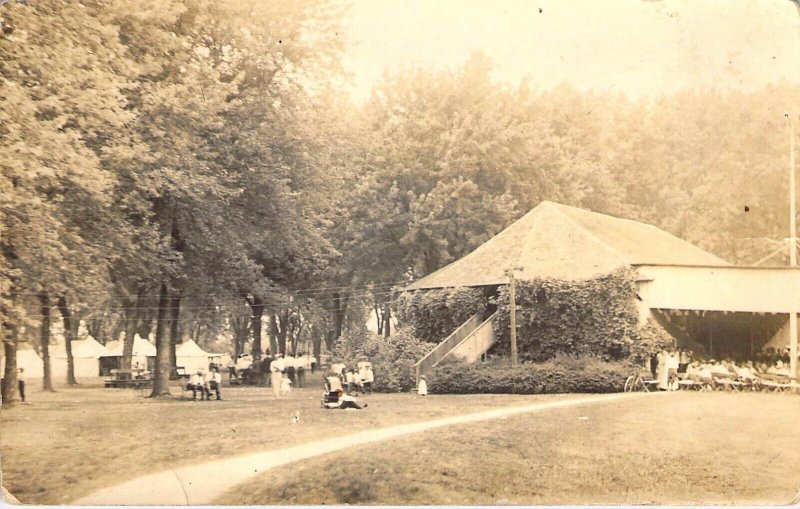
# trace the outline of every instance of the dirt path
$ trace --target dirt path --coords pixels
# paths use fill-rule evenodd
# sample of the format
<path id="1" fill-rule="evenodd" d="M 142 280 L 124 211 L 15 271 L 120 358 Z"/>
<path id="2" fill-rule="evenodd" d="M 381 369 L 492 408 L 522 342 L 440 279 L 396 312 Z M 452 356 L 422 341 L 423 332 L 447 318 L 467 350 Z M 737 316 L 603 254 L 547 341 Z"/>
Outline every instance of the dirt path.
<path id="1" fill-rule="evenodd" d="M 272 468 L 351 447 L 380 441 L 441 427 L 506 417 L 524 413 L 611 401 L 639 396 L 645 393 L 588 396 L 580 398 L 535 403 L 456 416 L 429 421 L 388 427 L 309 443 L 283 449 L 260 452 L 161 472 L 141 477 L 95 492 L 71 503 L 77 505 L 208 505 L 227 490 L 246 481 L 249 477 Z"/>

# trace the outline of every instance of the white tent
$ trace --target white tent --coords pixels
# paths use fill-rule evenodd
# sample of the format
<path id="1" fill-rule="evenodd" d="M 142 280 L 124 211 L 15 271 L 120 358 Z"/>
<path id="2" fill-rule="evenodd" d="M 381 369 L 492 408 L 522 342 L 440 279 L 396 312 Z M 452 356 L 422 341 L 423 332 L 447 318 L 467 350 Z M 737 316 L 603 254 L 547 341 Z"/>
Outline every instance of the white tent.
<path id="1" fill-rule="evenodd" d="M 92 337 L 88 336 L 85 340 L 77 340 L 72 342 L 72 350 L 74 366 L 74 373 L 76 378 L 95 377 L 100 375 L 100 357 L 108 354 L 109 352 L 107 348 L 98 342 Z M 53 365 L 54 375 L 60 377 L 65 377 L 67 369 L 67 359 L 65 348 L 61 348 L 54 359 Z"/>
<path id="2" fill-rule="evenodd" d="M 176 346 L 176 365 L 184 367 L 187 373 L 191 373 L 195 372 L 199 369 L 207 370 L 209 365 L 209 357 L 213 355 L 205 352 L 194 340 L 190 339 Z"/>
<path id="3" fill-rule="evenodd" d="M 17 349 L 17 368 L 24 368 L 24 375 L 26 379 L 41 378 L 43 377 L 43 362 L 39 355 L 32 349 Z M 2 365 L 4 374 L 5 364 L 5 358 L 4 356 Z"/>
<path id="4" fill-rule="evenodd" d="M 137 334 L 134 338 L 133 349 L 131 363 L 132 367 L 138 366 L 145 369 L 148 365 L 148 357 L 154 358 L 156 355 L 156 347 L 151 343 Z M 101 358 L 117 358 L 116 364 L 117 366 L 123 354 L 124 345 L 123 341 L 114 341 L 108 343 L 105 347 L 107 351 L 99 356 Z"/>

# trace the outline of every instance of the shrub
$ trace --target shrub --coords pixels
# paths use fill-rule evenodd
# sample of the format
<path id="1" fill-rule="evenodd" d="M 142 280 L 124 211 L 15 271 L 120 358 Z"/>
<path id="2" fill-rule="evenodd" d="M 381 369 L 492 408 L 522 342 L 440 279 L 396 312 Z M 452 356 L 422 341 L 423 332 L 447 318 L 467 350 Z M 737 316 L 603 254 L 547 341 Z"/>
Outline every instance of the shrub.
<path id="1" fill-rule="evenodd" d="M 371 360 L 375 377 L 372 389 L 379 392 L 392 392 L 407 391 L 414 387 L 416 383 L 414 370 L 414 364 L 431 349 L 431 345 L 416 338 L 413 329 L 407 327 L 397 331 L 394 335 L 387 338 L 364 331 L 351 331 L 341 336 L 332 353 L 333 362 L 341 361 L 349 366 L 354 366 L 364 355 Z"/>
<path id="2" fill-rule="evenodd" d="M 600 393 L 619 392 L 623 390 L 625 381 L 632 371 L 632 366 L 626 362 L 606 361 L 590 356 L 577 357 L 560 355 L 551 360 L 537 363 L 523 363 L 512 369 L 507 359 L 497 360 L 481 364 L 469 364 L 458 361 L 442 362 L 429 376 L 428 385 L 431 393 L 444 394 L 504 393 L 525 394 L 566 393 Z"/>
<path id="3" fill-rule="evenodd" d="M 559 354 L 600 357 L 607 360 L 618 360 L 632 357 L 640 360 L 650 351 L 663 345 L 669 336 L 654 323 L 642 330 L 638 329 L 637 290 L 635 271 L 628 269 L 622 269 L 612 273 L 585 280 L 574 281 L 539 279 L 519 282 L 517 286 L 517 301 L 518 345 L 521 359 L 540 362 L 548 360 Z M 500 288 L 497 300 L 498 316 L 493 325 L 499 340 L 495 352 L 508 355 L 509 341 L 509 303 L 508 286 Z"/>
<path id="4" fill-rule="evenodd" d="M 437 343 L 443 340 L 458 327 L 474 314 L 485 312 L 487 304 L 487 299 L 482 288 L 473 288 L 464 287 L 434 290 L 422 290 L 402 293 L 398 299 L 396 312 L 399 320 L 407 327 L 412 327 L 416 332 L 417 337 L 427 342 Z"/>

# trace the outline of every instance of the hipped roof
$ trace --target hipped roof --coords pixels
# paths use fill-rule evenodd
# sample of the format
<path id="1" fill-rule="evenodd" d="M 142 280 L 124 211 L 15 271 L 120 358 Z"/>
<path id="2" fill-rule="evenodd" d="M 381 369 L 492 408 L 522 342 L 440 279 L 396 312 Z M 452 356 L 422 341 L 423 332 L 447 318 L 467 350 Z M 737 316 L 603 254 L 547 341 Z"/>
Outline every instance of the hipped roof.
<path id="1" fill-rule="evenodd" d="M 610 272 L 621 267 L 643 264 L 664 264 L 728 266 L 728 262 L 652 225 L 619 218 L 557 203 L 544 201 L 507 228 L 472 252 L 410 285 L 407 289 L 423 289 L 504 284 L 508 282 L 507 269 L 517 267 L 516 277 L 520 279 L 546 278 L 572 280 L 583 279 Z"/>
<path id="2" fill-rule="evenodd" d="M 73 358 L 96 358 L 109 355 L 109 350 L 97 341 L 91 336 L 87 336 L 87 338 L 82 340 L 76 340 L 72 342 L 72 352 Z M 60 344 L 61 348 L 58 354 L 58 358 L 66 358 L 66 351 L 64 346 Z"/>
<path id="3" fill-rule="evenodd" d="M 156 356 L 156 347 L 147 340 L 142 338 L 137 334 L 134 338 L 133 351 L 132 356 L 137 357 L 146 356 Z M 115 341 L 110 343 L 106 347 L 108 352 L 102 355 L 103 357 L 108 356 L 114 357 L 123 355 L 124 341 Z"/>
<path id="4" fill-rule="evenodd" d="M 176 357 L 208 357 L 209 353 L 205 352 L 194 340 L 190 339 L 176 346 Z"/>

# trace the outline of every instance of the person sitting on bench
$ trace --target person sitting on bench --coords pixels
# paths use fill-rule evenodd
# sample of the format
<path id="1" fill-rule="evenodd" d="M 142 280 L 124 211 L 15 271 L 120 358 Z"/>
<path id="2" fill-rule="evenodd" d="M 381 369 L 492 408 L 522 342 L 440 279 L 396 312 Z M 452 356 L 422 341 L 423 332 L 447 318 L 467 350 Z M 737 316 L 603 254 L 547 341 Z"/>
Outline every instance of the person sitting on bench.
<path id="1" fill-rule="evenodd" d="M 196 373 L 192 375 L 188 384 L 187 385 L 187 390 L 191 390 L 193 395 L 193 400 L 197 400 L 197 392 L 200 391 L 201 400 L 204 399 L 205 391 L 205 383 L 203 375 L 203 372 L 200 368 Z"/>
<path id="2" fill-rule="evenodd" d="M 216 399 L 221 401 L 221 375 L 218 369 L 215 365 L 205 377 L 205 382 L 204 386 L 205 392 L 205 399 L 210 400 L 212 391 L 216 391 Z"/>

